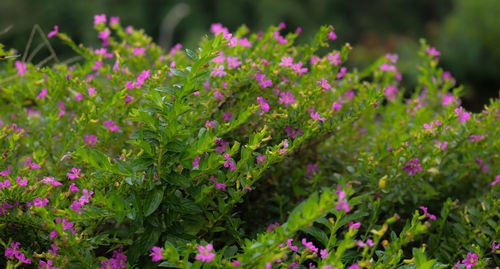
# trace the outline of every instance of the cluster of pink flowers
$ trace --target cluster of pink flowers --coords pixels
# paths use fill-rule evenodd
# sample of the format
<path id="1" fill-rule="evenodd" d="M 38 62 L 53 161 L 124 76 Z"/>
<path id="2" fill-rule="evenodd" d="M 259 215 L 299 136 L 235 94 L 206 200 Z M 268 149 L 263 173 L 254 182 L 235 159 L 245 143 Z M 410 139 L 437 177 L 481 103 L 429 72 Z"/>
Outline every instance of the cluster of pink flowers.
<path id="1" fill-rule="evenodd" d="M 476 265 L 478 261 L 478 255 L 475 253 L 469 253 L 471 252 L 467 253 L 467 258 L 462 260 L 462 262 L 459 261 L 455 264 L 456 268 L 460 268 L 460 265 L 461 263 L 465 265 L 466 267 L 466 269 L 468 269 L 472 268 L 472 266 Z"/>
<path id="2" fill-rule="evenodd" d="M 409 175 L 415 176 L 417 171 L 421 171 L 422 169 L 422 168 L 419 164 L 419 160 L 418 158 L 414 158 L 407 161 L 407 162 L 403 167 L 402 169 L 406 171 L 408 174 Z"/>
<path id="3" fill-rule="evenodd" d="M 460 122 L 464 122 L 470 119 L 470 114 L 463 109 L 463 107 L 460 107 L 455 109 L 455 113 L 458 115 L 458 119 Z"/>
<path id="4" fill-rule="evenodd" d="M 106 121 L 102 124 L 107 127 L 108 127 L 109 130 L 113 132 L 116 132 L 120 130 L 120 127 L 119 126 L 114 124 L 114 121 Z"/>
<path id="5" fill-rule="evenodd" d="M 83 214 L 82 213 L 80 210 L 85 204 L 90 202 L 90 198 L 91 198 L 94 192 L 92 191 L 89 192 L 87 189 L 82 190 L 83 194 L 78 200 L 73 201 L 71 208 L 79 214 Z M 82 208 L 85 210 L 87 210 L 87 208 Z"/>
<path id="6" fill-rule="evenodd" d="M 214 183 L 217 189 L 222 190 L 224 190 L 225 192 L 226 188 L 226 184 L 221 183 L 216 181 L 214 176 L 211 176 L 210 179 L 210 181 Z"/>
<path id="7" fill-rule="evenodd" d="M 123 251 L 123 247 L 121 247 L 117 250 L 113 251 L 113 256 L 107 261 L 101 261 L 101 268 L 104 269 L 114 269 L 127 268 L 126 262 L 127 260 L 127 256 L 122 253 Z"/>
<path id="8" fill-rule="evenodd" d="M 20 252 L 19 250 L 20 242 L 16 242 L 12 241 L 10 245 L 10 249 L 8 246 L 5 250 L 5 256 L 8 257 L 14 257 L 19 260 L 19 262 L 27 264 L 31 264 L 31 260 L 25 257 L 24 253 Z"/>

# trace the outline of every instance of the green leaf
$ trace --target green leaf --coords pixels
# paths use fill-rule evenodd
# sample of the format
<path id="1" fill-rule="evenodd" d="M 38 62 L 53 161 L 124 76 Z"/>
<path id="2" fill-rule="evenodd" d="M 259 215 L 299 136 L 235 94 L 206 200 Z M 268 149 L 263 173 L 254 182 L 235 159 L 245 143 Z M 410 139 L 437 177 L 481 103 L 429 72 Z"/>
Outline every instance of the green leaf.
<path id="1" fill-rule="evenodd" d="M 146 199 L 144 206 L 144 216 L 148 216 L 152 214 L 159 206 L 163 198 L 164 193 L 163 189 L 157 189 L 150 193 L 149 193 Z"/>
<path id="2" fill-rule="evenodd" d="M 186 48 L 185 51 L 188 57 L 190 57 L 192 60 L 197 61 L 199 58 L 197 54 L 193 51 L 189 49 Z"/>
<path id="3" fill-rule="evenodd" d="M 179 76 L 185 78 L 187 77 L 186 73 L 178 69 L 172 68 L 171 67 L 171 71 L 175 76 Z"/>

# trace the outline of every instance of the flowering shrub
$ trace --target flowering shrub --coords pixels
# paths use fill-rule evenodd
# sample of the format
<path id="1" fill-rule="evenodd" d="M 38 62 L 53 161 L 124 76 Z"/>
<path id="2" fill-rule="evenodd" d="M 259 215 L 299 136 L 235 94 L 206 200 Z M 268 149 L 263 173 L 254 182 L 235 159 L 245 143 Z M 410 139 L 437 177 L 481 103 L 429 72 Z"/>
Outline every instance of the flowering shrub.
<path id="1" fill-rule="evenodd" d="M 48 37 L 64 41 L 84 59 L 76 64 L 39 67 L 13 59 L 6 60 L 0 75 L 0 243 L 5 251 L 0 261 L 5 267 L 72 268 L 238 268 L 446 268 L 483 268 L 500 263 L 500 158 L 500 101 L 493 99 L 481 114 L 470 113 L 460 106 L 459 91 L 450 75 L 437 66 L 440 53 L 422 42 L 419 87 L 408 92 L 400 88 L 396 54 L 382 57 L 366 70 L 349 69 L 345 64 L 351 47 L 347 44 L 336 50 L 334 27 L 322 27 L 313 40 L 304 45 L 293 45 L 300 30 L 282 37 L 283 24 L 255 34 L 242 27 L 232 34 L 219 24 L 212 25 L 213 38 L 203 37 L 199 49 L 182 51 L 178 44 L 167 55 L 140 30 L 121 26 L 118 18 L 97 15 L 93 22 L 103 46 L 97 50 L 76 44 L 56 26 Z"/>

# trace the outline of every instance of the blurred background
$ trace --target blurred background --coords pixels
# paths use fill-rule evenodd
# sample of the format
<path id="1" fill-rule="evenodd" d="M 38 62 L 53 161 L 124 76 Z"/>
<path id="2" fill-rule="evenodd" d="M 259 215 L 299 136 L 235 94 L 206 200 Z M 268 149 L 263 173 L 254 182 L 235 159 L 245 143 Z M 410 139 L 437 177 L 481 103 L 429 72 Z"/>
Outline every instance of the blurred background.
<path id="1" fill-rule="evenodd" d="M 298 42 L 305 42 L 318 30 L 320 25 L 332 24 L 338 37 L 338 48 L 348 41 L 354 48 L 349 66 L 364 67 L 375 59 L 388 53 L 399 53 L 399 67 L 404 76 L 403 87 L 411 88 L 416 81 L 415 70 L 419 37 L 426 38 L 429 44 L 441 51 L 441 65 L 453 75 L 459 84 L 464 85 L 465 93 L 463 104 L 469 110 L 480 111 L 490 98 L 499 97 L 500 83 L 500 0 L 349 0 L 183 0 L 43 0 L 0 0 L 0 41 L 7 49 L 12 48 L 23 54 L 34 24 L 39 24 L 46 34 L 52 30 L 54 25 L 59 25 L 61 32 L 66 32 L 78 43 L 98 47 L 97 33 L 93 30 L 93 15 L 105 13 L 110 16 L 119 16 L 122 24 L 141 28 L 157 42 L 167 49 L 177 43 L 182 43 L 184 47 L 195 48 L 201 36 L 208 33 L 210 24 L 218 21 L 233 31 L 243 24 L 256 31 L 284 22 L 287 27 L 285 31 L 294 31 L 299 26 L 304 30 Z M 56 40 L 50 40 L 59 58 L 65 59 L 74 56 L 71 50 Z"/>

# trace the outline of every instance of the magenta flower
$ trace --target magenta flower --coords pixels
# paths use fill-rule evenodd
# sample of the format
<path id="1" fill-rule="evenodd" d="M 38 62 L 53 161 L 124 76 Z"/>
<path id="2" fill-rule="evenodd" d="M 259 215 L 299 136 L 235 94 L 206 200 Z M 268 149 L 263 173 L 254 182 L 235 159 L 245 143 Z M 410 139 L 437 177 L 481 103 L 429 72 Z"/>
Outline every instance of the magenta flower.
<path id="1" fill-rule="evenodd" d="M 387 100 L 392 102 L 393 101 L 396 99 L 397 93 L 397 88 L 394 86 L 389 86 L 384 89 L 384 95 L 386 96 Z"/>
<path id="2" fill-rule="evenodd" d="M 349 208 L 349 204 L 346 199 L 345 201 L 346 193 L 343 191 L 339 191 L 341 190 L 335 192 L 338 194 L 338 201 L 336 206 L 336 210 L 341 211 L 339 210 L 344 210 L 345 213 L 347 213 L 351 210 Z"/>
<path id="3" fill-rule="evenodd" d="M 325 259 L 327 258 L 329 254 L 327 250 L 328 249 L 323 249 L 320 251 L 320 255 L 321 259 Z"/>
<path id="4" fill-rule="evenodd" d="M 230 158 L 230 154 L 226 153 L 225 155 L 224 153 L 224 157 L 226 160 L 225 164 L 224 162 L 224 167 L 226 168 L 230 167 L 230 170 L 233 171 L 236 169 L 234 165 L 234 163 Z"/>
<path id="5" fill-rule="evenodd" d="M 97 92 L 95 88 L 96 87 L 93 87 L 88 89 L 88 94 L 89 96 L 93 96 L 93 95 L 97 94 Z"/>
<path id="6" fill-rule="evenodd" d="M 107 20 L 105 14 L 100 14 L 102 15 L 94 15 L 94 26 L 101 24 L 101 23 L 105 24 Z"/>
<path id="7" fill-rule="evenodd" d="M 222 77 L 226 75 L 227 74 L 224 70 L 224 66 L 222 65 L 218 65 L 220 66 L 217 66 L 212 69 L 211 76 L 214 77 L 219 76 L 217 77 Z"/>
<path id="8" fill-rule="evenodd" d="M 332 109 L 335 111 L 337 111 L 342 107 L 339 103 L 335 101 L 332 106 Z"/>
<path id="9" fill-rule="evenodd" d="M 341 67 L 339 73 L 337 75 L 337 79 L 340 79 L 345 76 L 347 69 L 346 67 Z"/>
<path id="10" fill-rule="evenodd" d="M 331 85 L 328 84 L 328 81 L 324 78 L 322 78 L 321 81 L 317 81 L 317 84 L 321 86 L 324 90 L 330 90 L 332 89 Z"/>
<path id="11" fill-rule="evenodd" d="M 308 71 L 308 69 L 306 68 L 302 68 L 302 62 L 300 62 L 294 65 L 292 65 L 292 69 L 296 72 L 294 73 L 297 74 L 300 76 L 304 73 Z"/>
<path id="12" fill-rule="evenodd" d="M 194 167 L 198 167 L 199 165 L 200 160 L 201 158 L 200 157 L 196 157 L 192 164 L 194 169 Z"/>
<path id="13" fill-rule="evenodd" d="M 497 175 L 496 178 L 496 180 L 492 182 L 491 183 L 492 186 L 496 185 L 496 184 L 500 183 L 500 175 Z"/>
<path id="14" fill-rule="evenodd" d="M 348 225 L 350 227 L 356 229 L 360 228 L 361 224 L 360 222 L 355 223 L 351 222 L 349 222 Z"/>
<path id="15" fill-rule="evenodd" d="M 323 123 L 326 119 L 321 117 L 319 113 L 314 111 L 314 109 L 309 109 L 308 112 L 310 112 L 310 115 L 313 120 L 318 121 L 323 121 Z"/>
<path id="16" fill-rule="evenodd" d="M 412 174 L 411 175 L 415 176 L 417 171 L 421 171 L 422 169 L 422 168 L 419 164 L 419 160 L 418 158 L 414 158 L 407 161 L 407 162 L 403 167 L 402 169 L 406 171 L 408 174 L 408 175 Z"/>
<path id="17" fill-rule="evenodd" d="M 85 145 L 90 146 L 95 146 L 96 141 L 97 143 L 97 137 L 94 135 L 87 136 L 89 135 L 87 135 L 84 137 L 85 141 Z"/>
<path id="18" fill-rule="evenodd" d="M 113 17 L 113 15 L 110 19 L 110 26 L 112 26 L 120 23 L 120 17 Z"/>
<path id="19" fill-rule="evenodd" d="M 72 173 L 69 173 L 68 171 L 67 175 L 68 179 L 73 180 L 77 178 L 79 178 L 81 170 L 82 169 L 72 168 Z"/>
<path id="20" fill-rule="evenodd" d="M 257 97 L 257 101 L 260 106 L 260 107 L 264 112 L 268 112 L 270 108 L 269 107 L 268 103 L 266 101 L 263 97 Z"/>
<path id="21" fill-rule="evenodd" d="M 420 209 L 425 212 L 423 213 L 432 220 L 436 220 L 436 216 L 432 214 L 428 213 L 428 209 L 425 207 L 421 206 Z"/>
<path id="22" fill-rule="evenodd" d="M 279 66 L 289 67 L 293 65 L 293 58 L 291 57 L 282 57 L 281 60 L 281 64 L 280 62 Z"/>
<path id="23" fill-rule="evenodd" d="M 214 122 L 212 121 L 207 120 L 205 124 L 205 128 L 208 129 L 214 129 Z"/>
<path id="24" fill-rule="evenodd" d="M 259 165 L 262 163 L 265 163 L 266 161 L 266 156 L 257 156 L 256 158 L 258 166 Z"/>
<path id="25" fill-rule="evenodd" d="M 274 222 L 276 223 L 271 223 L 268 227 L 266 231 L 272 231 L 276 230 L 273 228 L 276 227 L 280 226 L 280 223 L 278 222 Z"/>
<path id="26" fill-rule="evenodd" d="M 51 184 L 53 186 L 60 186 L 63 184 L 57 181 L 55 181 L 54 177 L 44 177 L 43 182 L 49 184 Z"/>
<path id="27" fill-rule="evenodd" d="M 49 32 L 48 37 L 49 38 L 50 38 L 56 35 L 58 32 L 59 27 L 56 25 L 55 24 L 54 29 L 53 31 Z"/>
<path id="28" fill-rule="evenodd" d="M 145 54 L 145 48 L 133 48 L 133 56 L 144 56 Z"/>
<path id="29" fill-rule="evenodd" d="M 360 269 L 360 266 L 358 264 L 354 264 L 354 265 L 348 267 L 347 269 Z"/>
<path id="30" fill-rule="evenodd" d="M 107 128 L 111 131 L 116 132 L 120 130 L 119 126 L 114 124 L 114 121 L 106 121 L 102 124 L 107 127 L 109 127 Z"/>
<path id="31" fill-rule="evenodd" d="M 336 33 L 335 35 L 334 31 L 332 31 L 328 33 L 328 39 L 331 40 L 336 40 L 337 38 Z"/>
<path id="32" fill-rule="evenodd" d="M 470 251 L 467 255 L 467 259 L 462 260 L 462 263 L 465 264 L 467 269 L 469 269 L 476 264 L 477 264 L 478 257 L 476 253 L 471 254 Z"/>
<path id="33" fill-rule="evenodd" d="M 340 64 L 341 62 L 340 58 L 340 54 L 339 53 L 335 53 L 335 55 L 329 54 L 327 57 L 330 62 L 330 64 L 334 64 L 336 66 Z"/>
<path id="34" fill-rule="evenodd" d="M 303 238 L 302 241 L 302 243 L 307 249 L 312 250 L 312 251 L 317 253 L 318 252 L 318 248 L 314 246 L 315 245 L 311 242 L 307 242 L 305 238 Z"/>
<path id="35" fill-rule="evenodd" d="M 213 244 L 207 244 L 205 247 L 200 245 L 198 248 L 199 254 L 197 254 L 195 258 L 196 260 L 200 260 L 203 262 L 209 262 L 217 255 L 211 251 L 213 250 Z"/>
<path id="36" fill-rule="evenodd" d="M 234 115 L 230 112 L 226 113 L 223 113 L 223 119 L 226 121 L 231 121 L 232 115 Z"/>
<path id="37" fill-rule="evenodd" d="M 463 109 L 463 107 L 460 107 L 455 109 L 455 113 L 458 115 L 458 119 L 460 122 L 464 122 L 470 119 L 470 114 Z"/>
<path id="38" fill-rule="evenodd" d="M 150 255 L 148 255 L 152 257 L 152 261 L 155 262 L 161 260 L 163 257 L 163 248 L 158 247 L 154 246 L 153 245 L 152 250 L 153 251 Z"/>
<path id="39" fill-rule="evenodd" d="M 42 207 L 47 205 L 49 201 L 47 198 L 43 198 L 43 200 L 41 197 L 37 197 L 33 202 L 33 205 L 37 207 Z"/>
<path id="40" fill-rule="evenodd" d="M 40 99 L 45 99 L 47 92 L 47 88 L 43 88 L 45 89 L 42 89 L 38 96 L 35 98 Z"/>
<path id="41" fill-rule="evenodd" d="M 69 188 L 70 193 L 74 192 L 78 192 L 79 190 L 76 186 L 76 184 L 75 183 L 71 183 L 70 187 Z"/>
<path id="42" fill-rule="evenodd" d="M 24 63 L 20 61 L 16 61 L 15 64 L 16 69 L 18 70 L 17 74 L 19 75 L 23 75 L 25 72 L 27 68 L 27 65 Z"/>
<path id="43" fill-rule="evenodd" d="M 426 48 L 426 53 L 433 56 L 440 56 L 440 52 L 435 49 L 437 48 L 433 47 L 430 47 L 432 48 Z"/>
<path id="44" fill-rule="evenodd" d="M 240 62 L 238 58 L 239 57 L 227 57 L 228 67 L 235 68 L 236 68 L 242 64 L 241 60 Z"/>

